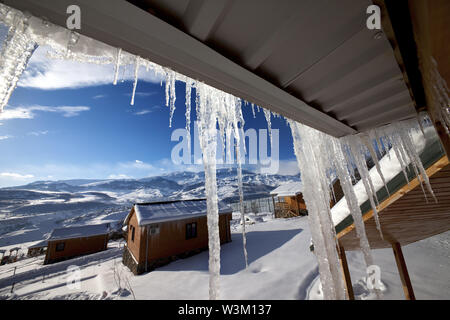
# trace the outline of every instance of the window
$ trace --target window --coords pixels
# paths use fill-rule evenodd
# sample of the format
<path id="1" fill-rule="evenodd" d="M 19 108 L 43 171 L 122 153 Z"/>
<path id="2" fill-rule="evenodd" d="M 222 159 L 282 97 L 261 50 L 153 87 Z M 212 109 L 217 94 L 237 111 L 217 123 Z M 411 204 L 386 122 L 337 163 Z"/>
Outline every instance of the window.
<path id="1" fill-rule="evenodd" d="M 186 224 L 186 239 L 196 238 L 197 236 L 197 223 L 195 222 L 191 223 Z"/>
<path id="2" fill-rule="evenodd" d="M 135 233 L 135 227 L 134 226 L 130 226 L 131 230 L 131 239 L 134 243 Z"/>
<path id="3" fill-rule="evenodd" d="M 63 242 L 59 243 L 57 243 L 56 246 L 56 250 L 57 252 L 64 251 L 65 245 L 65 243 Z"/>

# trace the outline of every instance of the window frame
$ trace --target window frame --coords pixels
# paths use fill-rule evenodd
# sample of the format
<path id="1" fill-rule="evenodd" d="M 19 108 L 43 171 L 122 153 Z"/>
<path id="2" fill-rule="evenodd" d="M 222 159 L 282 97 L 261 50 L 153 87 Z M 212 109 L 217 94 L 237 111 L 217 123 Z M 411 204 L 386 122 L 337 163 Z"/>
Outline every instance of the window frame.
<path id="1" fill-rule="evenodd" d="M 56 243 L 55 247 L 55 251 L 57 252 L 61 252 L 65 250 L 65 242 L 60 242 Z M 62 245 L 62 250 L 60 246 Z"/>
<path id="2" fill-rule="evenodd" d="M 185 229 L 186 234 L 185 235 L 185 239 L 187 240 L 195 238 L 197 238 L 198 234 L 197 229 L 197 222 L 190 222 L 192 223 L 187 223 Z"/>

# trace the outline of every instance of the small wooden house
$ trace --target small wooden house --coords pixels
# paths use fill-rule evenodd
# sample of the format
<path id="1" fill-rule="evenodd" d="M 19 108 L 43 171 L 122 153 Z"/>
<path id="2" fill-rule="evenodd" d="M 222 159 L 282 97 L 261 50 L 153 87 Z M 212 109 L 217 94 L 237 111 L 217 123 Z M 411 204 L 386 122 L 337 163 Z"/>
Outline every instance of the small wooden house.
<path id="1" fill-rule="evenodd" d="M 301 215 L 305 215 L 307 212 L 306 205 L 302 195 L 303 187 L 301 182 L 293 182 L 287 183 L 281 185 L 269 193 L 272 197 L 274 205 L 275 217 L 277 218 L 292 217 Z"/>
<path id="2" fill-rule="evenodd" d="M 109 229 L 109 224 L 101 224 L 97 225 L 89 225 L 83 226 L 62 228 L 54 229 L 47 241 L 48 245 L 44 264 L 52 263 L 87 254 L 91 254 L 97 252 L 102 251 L 107 249 Z"/>
<path id="3" fill-rule="evenodd" d="M 207 212 L 206 199 L 198 199 L 194 200 L 183 200 L 135 204 L 126 218 L 124 222 L 127 232 L 127 245 L 124 250 L 123 257 L 123 262 L 134 274 L 138 274 L 155 269 L 176 259 L 192 255 L 208 248 Z M 221 244 L 231 242 L 230 221 L 232 217 L 232 208 L 219 205 L 219 220 L 220 240 Z"/>
<path id="4" fill-rule="evenodd" d="M 45 253 L 47 246 L 47 240 L 43 240 L 38 242 L 33 245 L 28 247 L 28 249 L 27 256 L 32 257 L 40 255 Z"/>
<path id="5" fill-rule="evenodd" d="M 275 218 L 285 218 L 298 216 L 307 214 L 307 208 L 302 194 L 303 190 L 302 182 L 289 182 L 281 185 L 269 193 L 272 197 L 274 208 Z M 330 196 L 331 200 L 330 207 L 334 206 L 343 196 L 343 191 L 341 186 L 339 180 L 335 180 L 332 187 L 332 193 Z"/>

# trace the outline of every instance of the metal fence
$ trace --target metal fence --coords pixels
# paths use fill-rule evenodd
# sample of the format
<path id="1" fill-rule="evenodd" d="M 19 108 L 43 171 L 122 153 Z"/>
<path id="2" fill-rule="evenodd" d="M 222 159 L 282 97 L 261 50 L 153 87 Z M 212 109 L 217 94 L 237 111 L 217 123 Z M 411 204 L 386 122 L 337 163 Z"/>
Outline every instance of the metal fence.
<path id="1" fill-rule="evenodd" d="M 262 198 L 249 200 L 245 200 L 243 204 L 244 206 L 244 213 L 255 213 L 270 212 L 274 213 L 273 201 L 271 197 L 265 197 L 267 198 Z M 235 211 L 240 211 L 240 207 L 239 202 L 235 202 L 230 204 L 230 205 L 235 213 Z"/>

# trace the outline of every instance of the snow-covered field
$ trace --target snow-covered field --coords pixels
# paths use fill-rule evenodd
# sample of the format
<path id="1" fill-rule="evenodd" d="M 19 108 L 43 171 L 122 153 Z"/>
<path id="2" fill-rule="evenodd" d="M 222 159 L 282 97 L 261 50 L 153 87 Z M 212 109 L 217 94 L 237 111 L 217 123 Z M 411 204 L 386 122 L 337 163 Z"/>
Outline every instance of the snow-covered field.
<path id="1" fill-rule="evenodd" d="M 94 254 L 42 267 L 43 257 L 26 259 L 12 264 L 0 266 L 0 297 L 7 299 L 208 299 L 208 252 L 206 251 L 194 256 L 176 261 L 143 275 L 135 276 L 121 264 L 122 244 L 110 241 L 109 250 Z M 239 215 L 234 215 L 232 226 L 232 242 L 221 246 L 221 266 L 220 299 L 321 299 L 319 291 L 318 270 L 314 254 L 309 251 L 310 235 L 307 217 L 284 219 L 272 219 L 270 214 L 250 214 L 247 229 L 247 246 L 249 265 L 246 270 L 242 249 L 242 238 L 240 232 Z M 450 232 L 436 236 L 404 247 L 403 251 L 417 299 L 450 299 Z M 385 288 L 383 293 L 384 299 L 404 299 L 403 293 L 392 249 L 373 250 L 375 263 L 381 267 L 381 279 Z M 371 298 L 364 281 L 364 262 L 359 252 L 348 252 L 347 255 L 355 293 L 359 299 Z M 72 264 L 80 268 L 80 287 L 67 287 L 67 282 L 73 274 L 66 269 Z M 15 281 L 13 294 L 10 288 Z M 14 267 L 18 267 L 13 278 Z"/>

